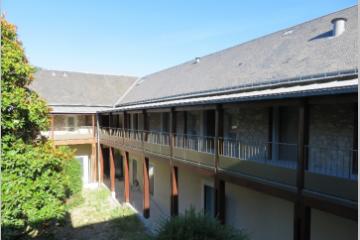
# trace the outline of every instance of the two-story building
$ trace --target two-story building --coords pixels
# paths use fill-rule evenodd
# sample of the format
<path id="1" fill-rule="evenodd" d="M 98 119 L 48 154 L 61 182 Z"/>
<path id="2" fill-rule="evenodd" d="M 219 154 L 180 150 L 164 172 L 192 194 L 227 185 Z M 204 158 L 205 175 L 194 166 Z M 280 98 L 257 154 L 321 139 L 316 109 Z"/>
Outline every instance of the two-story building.
<path id="1" fill-rule="evenodd" d="M 34 75 L 34 80 L 29 88 L 35 91 L 44 99 L 45 99 L 50 107 L 50 118 L 51 126 L 49 130 L 41 133 L 54 141 L 55 145 L 66 145 L 74 149 L 76 157 L 81 162 L 83 169 L 83 180 L 84 184 L 92 183 L 97 181 L 98 170 L 97 165 L 97 145 L 96 112 L 104 110 L 111 109 L 116 102 L 121 96 L 136 81 L 135 77 L 94 74 L 52 70 L 38 69 Z"/>
<path id="2" fill-rule="evenodd" d="M 99 156 L 99 181 L 104 183 L 121 202 L 128 202 L 144 216 L 146 222 L 155 228 L 162 219 L 182 213 L 191 206 L 217 218 L 222 222 L 247 231 L 253 240 L 277 239 L 357 239 L 358 127 L 358 10 L 355 6 L 265 36 L 140 78 L 117 102 L 114 108 L 98 112 Z"/>

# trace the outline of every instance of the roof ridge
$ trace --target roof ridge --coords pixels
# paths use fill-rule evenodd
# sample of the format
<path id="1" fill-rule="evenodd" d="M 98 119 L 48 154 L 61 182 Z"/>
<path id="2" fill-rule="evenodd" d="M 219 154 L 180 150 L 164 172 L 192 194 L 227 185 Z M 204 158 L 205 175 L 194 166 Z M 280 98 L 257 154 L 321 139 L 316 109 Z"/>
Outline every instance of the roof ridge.
<path id="1" fill-rule="evenodd" d="M 127 75 L 108 74 L 98 73 L 88 72 L 74 71 L 66 70 L 52 69 L 48 69 L 40 67 L 36 67 L 38 68 L 36 72 L 42 71 L 47 72 L 53 72 L 70 73 L 80 74 L 89 75 L 97 75 L 106 77 L 108 76 L 121 77 L 138 78 L 137 76 Z"/>

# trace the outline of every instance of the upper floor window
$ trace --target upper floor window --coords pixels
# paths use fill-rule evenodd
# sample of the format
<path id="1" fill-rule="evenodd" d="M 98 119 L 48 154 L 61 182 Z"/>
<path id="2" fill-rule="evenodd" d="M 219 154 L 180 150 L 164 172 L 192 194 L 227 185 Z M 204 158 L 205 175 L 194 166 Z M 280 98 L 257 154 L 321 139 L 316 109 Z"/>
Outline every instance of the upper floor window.
<path id="1" fill-rule="evenodd" d="M 75 130 L 75 126 L 76 122 L 75 121 L 75 117 L 73 116 L 68 116 L 67 119 L 67 125 L 68 131 L 73 131 Z"/>

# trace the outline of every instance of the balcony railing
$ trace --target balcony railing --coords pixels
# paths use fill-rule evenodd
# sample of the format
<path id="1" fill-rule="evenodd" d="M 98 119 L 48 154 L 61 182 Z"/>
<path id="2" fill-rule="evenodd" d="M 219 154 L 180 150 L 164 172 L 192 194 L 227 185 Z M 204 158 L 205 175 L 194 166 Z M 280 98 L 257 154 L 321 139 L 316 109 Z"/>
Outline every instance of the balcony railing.
<path id="1" fill-rule="evenodd" d="M 358 156 L 358 151 L 351 149 L 342 149 L 322 147 L 306 146 L 305 151 L 307 155 L 308 159 L 308 171 L 314 173 L 325 175 L 334 176 L 343 178 L 357 180 Z"/>
<path id="2" fill-rule="evenodd" d="M 143 131 L 144 136 L 144 140 L 148 143 L 162 145 L 167 145 L 167 147 L 170 143 L 170 137 L 169 133 L 163 132 L 147 131 Z"/>
<path id="3" fill-rule="evenodd" d="M 213 154 L 215 153 L 215 138 L 213 137 L 202 136 L 190 135 L 175 135 L 174 140 L 174 147 L 177 148 L 187 149 L 190 150 L 204 153 Z"/>
<path id="4" fill-rule="evenodd" d="M 55 141 L 56 140 L 70 140 L 87 139 L 91 138 L 94 136 L 93 127 L 91 126 L 79 126 L 75 127 L 56 127 L 53 132 L 53 133 L 50 131 L 42 132 L 42 135 L 50 138 L 53 136 Z"/>
<path id="5" fill-rule="evenodd" d="M 268 164 L 284 167 L 291 168 L 297 168 L 297 144 L 282 143 L 266 142 L 244 142 L 239 140 L 220 138 L 219 141 L 219 155 L 221 156 L 228 157 L 240 160 L 253 161 Z"/>
<path id="6" fill-rule="evenodd" d="M 234 161 L 250 161 L 255 162 L 293 169 L 297 169 L 298 145 L 296 144 L 271 142 L 246 142 L 238 140 L 223 138 L 220 137 L 217 144 L 214 137 L 175 134 L 173 140 L 173 148 L 188 150 L 212 155 L 215 154 L 215 147 L 218 147 L 219 156 L 234 159 Z M 323 148 L 311 146 L 306 146 L 304 152 L 307 157 L 307 171 L 314 173 L 339 177 L 349 179 L 357 179 L 357 168 L 358 154 L 357 150 L 350 150 L 327 148 Z M 144 143 L 148 143 L 158 145 L 165 147 L 170 146 L 170 134 L 165 132 L 145 131 L 115 128 L 99 128 L 99 135 L 100 139 L 110 142 L 123 144 L 134 148 L 143 149 Z"/>

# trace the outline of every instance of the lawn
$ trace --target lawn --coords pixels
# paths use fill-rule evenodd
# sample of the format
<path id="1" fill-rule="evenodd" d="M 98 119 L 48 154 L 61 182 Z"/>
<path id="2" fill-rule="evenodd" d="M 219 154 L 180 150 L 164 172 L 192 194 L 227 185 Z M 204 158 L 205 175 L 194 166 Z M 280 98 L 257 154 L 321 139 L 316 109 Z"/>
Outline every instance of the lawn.
<path id="1" fill-rule="evenodd" d="M 130 207 L 120 205 L 112 199 L 108 190 L 103 187 L 96 189 L 84 189 L 82 195 L 75 196 L 67 201 L 68 215 L 65 221 L 62 225 L 53 228 L 40 238 L 37 239 L 44 239 L 63 240 L 67 239 L 82 240 L 105 240 L 109 239 L 140 240 L 142 239 L 147 240 L 151 238 L 141 222 Z"/>

